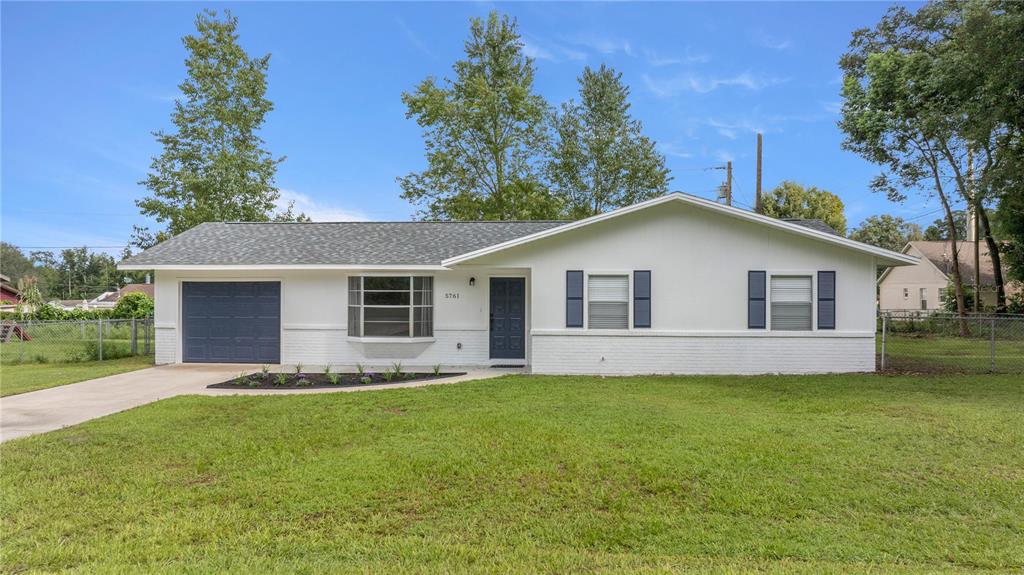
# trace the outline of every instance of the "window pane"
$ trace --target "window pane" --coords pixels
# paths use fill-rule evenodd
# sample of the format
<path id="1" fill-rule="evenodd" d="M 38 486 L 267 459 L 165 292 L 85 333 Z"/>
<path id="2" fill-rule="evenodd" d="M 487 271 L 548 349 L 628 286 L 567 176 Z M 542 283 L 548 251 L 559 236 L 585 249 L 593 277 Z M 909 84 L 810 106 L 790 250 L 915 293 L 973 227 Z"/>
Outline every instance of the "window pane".
<path id="1" fill-rule="evenodd" d="M 409 277 L 405 276 L 399 277 L 383 277 L 365 276 L 363 289 L 367 291 L 374 290 L 410 290 L 410 282 Z"/>
<path id="2" fill-rule="evenodd" d="M 409 305 L 410 293 L 407 291 L 401 291 L 397 292 L 391 291 L 366 291 L 364 294 L 364 305 L 396 305 L 405 306 Z"/>
<path id="3" fill-rule="evenodd" d="M 361 291 L 360 287 L 361 283 L 361 277 L 357 276 L 350 276 L 348 279 L 348 289 L 349 293 L 348 300 L 349 305 L 360 305 Z"/>
<path id="4" fill-rule="evenodd" d="M 592 329 L 626 329 L 628 326 L 628 303 L 624 302 L 620 303 L 606 302 L 590 302 L 589 307 L 588 326 Z"/>
<path id="5" fill-rule="evenodd" d="M 806 276 L 772 276 L 771 281 L 771 329 L 776 330 L 812 330 L 812 297 L 811 278 Z"/>
<path id="6" fill-rule="evenodd" d="M 429 337 L 433 335 L 433 307 L 418 307 L 414 309 L 414 337 Z"/>
<path id="7" fill-rule="evenodd" d="M 604 276 L 594 275 L 588 277 L 588 327 L 592 329 L 628 329 L 628 299 L 629 295 L 628 276 Z"/>
<path id="8" fill-rule="evenodd" d="M 414 289 L 419 290 L 432 290 L 433 284 L 433 278 L 425 276 L 418 276 L 414 278 Z"/>
<path id="9" fill-rule="evenodd" d="M 364 310 L 364 323 L 380 321 L 392 322 L 395 321 L 403 321 L 408 323 L 409 319 L 409 307 L 403 307 L 394 308 L 386 307 L 373 307 L 367 306 L 363 308 Z"/>
<path id="10" fill-rule="evenodd" d="M 367 322 L 364 324 L 365 330 L 365 336 L 370 337 L 409 337 L 409 324 L 407 320 L 403 322 Z"/>
<path id="11" fill-rule="evenodd" d="M 360 329 L 360 322 L 361 308 L 354 306 L 349 306 L 348 311 L 348 336 L 355 337 L 361 336 Z"/>

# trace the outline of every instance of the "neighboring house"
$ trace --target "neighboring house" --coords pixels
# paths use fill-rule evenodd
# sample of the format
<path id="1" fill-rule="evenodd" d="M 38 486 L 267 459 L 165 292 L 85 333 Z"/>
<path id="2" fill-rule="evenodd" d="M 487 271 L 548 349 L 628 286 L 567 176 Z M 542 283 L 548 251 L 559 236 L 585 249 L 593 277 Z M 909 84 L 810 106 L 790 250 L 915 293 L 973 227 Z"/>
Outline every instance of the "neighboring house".
<path id="1" fill-rule="evenodd" d="M 875 282 L 877 266 L 915 265 L 916 258 L 681 193 L 675 193 L 575 222 L 205 223 L 119 263 L 120 270 L 155 270 L 156 362 L 205 362 L 298 363 L 308 366 L 389 365 L 400 360 L 405 367 L 523 365 L 537 373 L 636 374 L 659 373 L 794 373 L 871 371 L 875 369 Z"/>
<path id="2" fill-rule="evenodd" d="M 0 274 L 0 305 L 4 305 L 17 304 L 19 300 L 20 294 L 19 290 L 11 283 L 10 277 Z"/>
<path id="3" fill-rule="evenodd" d="M 919 258 L 917 265 L 889 268 L 878 278 L 879 310 L 907 310 L 930 311 L 941 309 L 945 306 L 946 287 L 952 283 L 952 245 L 948 240 L 938 241 L 911 241 L 903 248 L 903 253 Z M 983 306 L 994 307 L 996 303 L 994 268 L 987 245 L 981 241 L 980 257 L 981 301 Z M 958 244 L 958 258 L 960 262 L 960 271 L 965 289 L 973 291 L 975 282 L 974 242 L 962 241 Z M 1005 287 L 1009 296 L 1021 289 L 1017 284 L 1009 283 Z"/>
<path id="4" fill-rule="evenodd" d="M 70 311 L 76 309 L 93 309 L 89 307 L 89 301 L 84 299 L 78 299 L 60 300 L 56 299 L 54 300 L 50 300 L 47 304 L 53 307 L 67 311 Z"/>
<path id="5" fill-rule="evenodd" d="M 139 292 L 144 293 L 152 299 L 154 298 L 155 291 L 153 283 L 145 284 L 128 284 L 117 290 L 110 292 L 106 292 L 89 301 L 88 305 L 90 309 L 96 309 L 113 308 L 124 294 Z"/>

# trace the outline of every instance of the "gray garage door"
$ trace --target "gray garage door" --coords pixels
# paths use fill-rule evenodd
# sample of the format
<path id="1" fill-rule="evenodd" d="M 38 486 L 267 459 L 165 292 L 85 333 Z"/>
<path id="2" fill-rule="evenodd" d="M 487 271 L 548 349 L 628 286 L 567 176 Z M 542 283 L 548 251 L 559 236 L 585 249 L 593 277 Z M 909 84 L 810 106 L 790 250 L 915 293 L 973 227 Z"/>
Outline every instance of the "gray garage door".
<path id="1" fill-rule="evenodd" d="M 280 282 L 184 282 L 182 287 L 183 307 L 183 361 L 190 362 L 261 363 L 280 363 Z"/>

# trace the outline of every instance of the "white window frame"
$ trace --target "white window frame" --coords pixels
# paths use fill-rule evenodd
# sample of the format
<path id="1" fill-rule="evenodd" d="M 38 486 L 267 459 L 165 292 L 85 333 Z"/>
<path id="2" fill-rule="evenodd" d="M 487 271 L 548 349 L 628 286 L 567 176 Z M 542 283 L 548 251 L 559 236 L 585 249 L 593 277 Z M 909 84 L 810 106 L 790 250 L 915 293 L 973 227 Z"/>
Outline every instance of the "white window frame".
<path id="1" fill-rule="evenodd" d="M 618 269 L 614 270 L 584 270 L 585 282 L 583 287 L 584 315 L 584 325 L 583 329 L 604 332 L 624 331 L 632 329 L 633 321 L 633 286 L 632 275 L 634 270 L 627 270 Z M 592 328 L 590 325 L 590 280 L 591 276 L 621 276 L 626 278 L 627 290 L 627 319 L 625 328 Z M 644 268 L 645 271 L 651 268 Z"/>
<path id="2" fill-rule="evenodd" d="M 346 313 L 351 315 L 351 308 L 359 308 L 359 335 L 348 333 L 349 337 L 363 338 L 380 338 L 397 340 L 434 338 L 434 292 L 436 283 L 434 275 L 373 273 L 348 276 L 354 278 L 359 280 L 359 304 L 353 304 L 349 302 L 351 288 L 346 281 Z M 409 305 L 393 305 L 365 304 L 365 297 L 366 293 L 365 280 L 368 277 L 405 278 L 408 282 Z M 366 307 L 391 309 L 408 308 L 408 332 L 404 335 L 367 335 L 365 330 L 366 316 Z M 415 313 L 418 308 L 430 308 L 430 334 L 417 336 L 415 332 Z M 415 304 L 416 291 L 415 286 L 415 278 L 430 278 L 431 283 L 429 304 Z M 370 290 L 376 292 L 385 292 L 406 293 L 406 290 Z"/>
<path id="3" fill-rule="evenodd" d="M 772 271 L 766 271 L 765 300 L 766 304 L 765 315 L 766 332 L 808 333 L 817 331 L 817 298 L 818 290 L 816 270 L 776 270 Z M 772 307 L 773 301 L 771 295 L 771 282 L 773 277 L 806 277 L 810 279 L 811 286 L 810 303 L 810 330 L 778 330 L 772 324 Z"/>

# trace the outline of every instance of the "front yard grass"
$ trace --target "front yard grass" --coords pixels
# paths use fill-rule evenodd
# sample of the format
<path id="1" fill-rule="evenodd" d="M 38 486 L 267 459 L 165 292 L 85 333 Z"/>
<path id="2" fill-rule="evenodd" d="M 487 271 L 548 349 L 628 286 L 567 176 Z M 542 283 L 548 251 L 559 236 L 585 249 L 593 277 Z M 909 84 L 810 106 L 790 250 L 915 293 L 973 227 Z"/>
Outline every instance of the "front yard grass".
<path id="1" fill-rule="evenodd" d="M 563 572 L 708 572 L 849 573 L 1020 572 L 1024 564 L 1024 387 L 1019 376 L 849 376 L 567 378 L 516 376 L 472 383 L 372 392 L 285 396 L 178 397 L 49 434 L 2 444 L 0 560 L 6 571 L 314 573 Z"/>
<path id="2" fill-rule="evenodd" d="M 72 363 L 46 363 L 0 364 L 0 397 L 6 396 L 58 386 L 145 368 L 153 366 L 153 358 L 145 355 L 108 360 Z"/>

